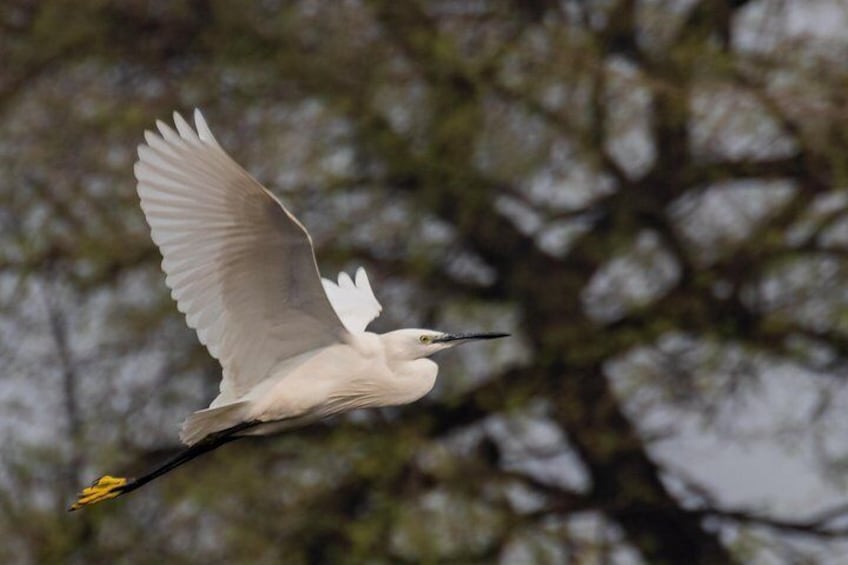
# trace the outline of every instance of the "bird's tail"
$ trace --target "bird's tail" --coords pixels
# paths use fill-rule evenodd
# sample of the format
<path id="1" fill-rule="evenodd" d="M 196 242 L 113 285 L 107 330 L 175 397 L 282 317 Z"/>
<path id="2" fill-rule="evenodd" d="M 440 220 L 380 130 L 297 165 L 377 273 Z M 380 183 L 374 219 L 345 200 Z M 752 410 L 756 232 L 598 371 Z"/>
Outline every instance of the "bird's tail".
<path id="1" fill-rule="evenodd" d="M 246 410 L 249 402 L 243 401 L 197 411 L 192 414 L 183 422 L 180 433 L 180 440 L 185 444 L 191 446 L 213 434 L 233 427 L 247 420 Z"/>

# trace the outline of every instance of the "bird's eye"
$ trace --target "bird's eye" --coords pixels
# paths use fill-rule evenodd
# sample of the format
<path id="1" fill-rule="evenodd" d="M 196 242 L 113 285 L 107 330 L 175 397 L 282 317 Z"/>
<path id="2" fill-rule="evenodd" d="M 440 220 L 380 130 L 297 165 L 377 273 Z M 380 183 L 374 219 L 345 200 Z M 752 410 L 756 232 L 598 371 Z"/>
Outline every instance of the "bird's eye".
<path id="1" fill-rule="evenodd" d="M 430 344 L 432 341 L 432 337 L 428 335 L 421 335 L 419 338 L 419 342 L 423 344 Z"/>

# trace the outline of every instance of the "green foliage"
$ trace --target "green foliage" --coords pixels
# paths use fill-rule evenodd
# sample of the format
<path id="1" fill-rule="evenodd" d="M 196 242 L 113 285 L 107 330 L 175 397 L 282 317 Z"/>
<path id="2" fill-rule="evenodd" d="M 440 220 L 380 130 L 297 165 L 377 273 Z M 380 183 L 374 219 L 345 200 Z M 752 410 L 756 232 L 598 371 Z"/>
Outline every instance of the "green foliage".
<path id="1" fill-rule="evenodd" d="M 539 562 L 605 562 L 638 552 L 648 563 L 715 563 L 808 551 L 784 544 L 784 530 L 841 541 L 815 514 L 792 521 L 726 508 L 658 454 L 658 437 L 685 433 L 691 426 L 652 429 L 653 420 L 694 417 L 706 435 L 733 428 L 744 415 L 729 409 L 772 387 L 780 369 L 811 377 L 794 392 L 822 399 L 803 419 L 825 445 L 839 432 L 837 371 L 847 358 L 844 221 L 848 156 L 845 45 L 816 37 L 783 37 L 782 22 L 749 1 L 690 2 L 687 10 L 666 9 L 656 2 L 235 2 L 200 0 L 178 2 L 14 0 L 0 6 L 0 338 L 4 456 L 0 468 L 0 562 L 488 563 L 518 555 Z M 441 361 L 443 385 L 417 406 L 360 414 L 264 440 L 245 440 L 220 450 L 122 500 L 68 517 L 62 510 L 80 485 L 111 467 L 143 470 L 174 449 L 178 421 L 213 397 L 220 371 L 184 324 L 170 300 L 135 196 L 132 165 L 144 128 L 194 106 L 201 107 L 222 145 L 284 200 L 313 232 L 323 273 L 364 262 L 386 310 L 377 327 L 456 325 L 512 331 L 516 339 Z M 817 456 L 821 474 L 844 471 L 846 449 L 830 447 Z M 531 421 L 532 434 L 515 429 L 514 420 Z M 586 534 L 587 512 L 598 522 Z"/>

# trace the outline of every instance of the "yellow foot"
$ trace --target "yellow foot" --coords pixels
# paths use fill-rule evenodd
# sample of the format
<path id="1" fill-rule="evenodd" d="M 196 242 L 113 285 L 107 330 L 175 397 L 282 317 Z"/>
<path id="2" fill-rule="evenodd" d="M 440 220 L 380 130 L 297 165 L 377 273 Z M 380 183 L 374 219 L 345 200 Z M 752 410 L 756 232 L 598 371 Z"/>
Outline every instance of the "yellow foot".
<path id="1" fill-rule="evenodd" d="M 123 487 L 127 485 L 128 479 L 121 477 L 114 477 L 106 475 L 96 480 L 91 486 L 86 488 L 81 491 L 76 502 L 70 506 L 69 511 L 74 511 L 86 506 L 105 500 L 111 499 L 121 495 L 124 491 Z"/>

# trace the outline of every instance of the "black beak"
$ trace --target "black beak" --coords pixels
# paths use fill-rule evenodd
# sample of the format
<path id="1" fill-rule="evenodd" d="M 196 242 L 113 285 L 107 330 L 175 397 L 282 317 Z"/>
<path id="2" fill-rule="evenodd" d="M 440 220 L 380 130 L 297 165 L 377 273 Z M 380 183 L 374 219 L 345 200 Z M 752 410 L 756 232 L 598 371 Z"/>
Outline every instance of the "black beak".
<path id="1" fill-rule="evenodd" d="M 510 336 L 510 334 L 504 333 L 464 333 L 462 334 L 445 334 L 434 339 L 433 338 L 433 343 L 442 343 L 454 341 L 484 340 L 501 338 Z"/>

